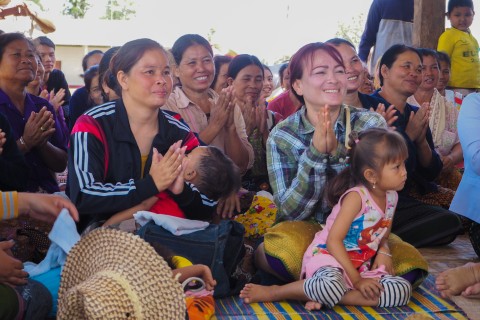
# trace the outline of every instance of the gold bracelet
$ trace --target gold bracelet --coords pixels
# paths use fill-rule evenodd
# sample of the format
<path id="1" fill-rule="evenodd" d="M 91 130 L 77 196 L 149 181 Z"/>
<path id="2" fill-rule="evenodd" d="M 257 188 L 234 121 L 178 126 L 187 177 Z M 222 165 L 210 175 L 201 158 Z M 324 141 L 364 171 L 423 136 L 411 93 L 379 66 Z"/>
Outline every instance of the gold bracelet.
<path id="1" fill-rule="evenodd" d="M 391 257 L 392 257 L 392 254 L 382 251 L 379 250 L 378 253 L 381 254 Z"/>

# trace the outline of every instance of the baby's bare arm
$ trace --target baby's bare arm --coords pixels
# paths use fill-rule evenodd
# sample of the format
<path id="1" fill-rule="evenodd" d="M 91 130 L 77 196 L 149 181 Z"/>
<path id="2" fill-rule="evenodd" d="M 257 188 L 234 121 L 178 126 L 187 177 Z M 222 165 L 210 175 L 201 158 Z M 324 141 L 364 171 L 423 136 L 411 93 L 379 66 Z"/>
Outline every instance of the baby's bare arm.
<path id="1" fill-rule="evenodd" d="M 155 196 L 145 200 L 139 204 L 131 208 L 122 211 L 115 214 L 111 217 L 104 223 L 104 227 L 116 224 L 129 219 L 133 218 L 133 214 L 139 211 L 148 211 L 158 199 L 156 196 Z"/>

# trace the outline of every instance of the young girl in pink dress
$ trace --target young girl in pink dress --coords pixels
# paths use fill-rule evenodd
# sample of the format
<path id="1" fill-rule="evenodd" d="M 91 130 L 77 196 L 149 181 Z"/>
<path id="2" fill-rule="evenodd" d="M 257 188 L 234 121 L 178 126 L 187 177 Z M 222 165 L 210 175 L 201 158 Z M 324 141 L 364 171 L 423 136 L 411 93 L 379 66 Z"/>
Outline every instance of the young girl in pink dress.
<path id="1" fill-rule="evenodd" d="M 273 301 L 292 299 L 307 301 L 306 308 L 310 310 L 319 309 L 323 306 L 333 308 L 336 304 L 387 307 L 401 306 L 408 303 L 412 291 L 410 283 L 401 277 L 394 276 L 392 257 L 387 243 L 398 198 L 396 191 L 403 189 L 407 176 L 404 162 L 408 155 L 407 147 L 401 135 L 393 131 L 373 127 L 358 134 L 354 132 L 350 135 L 349 166 L 331 181 L 327 189 L 328 202 L 336 204 L 328 218 L 322 231 L 318 232 L 304 255 L 301 280 L 281 286 L 270 287 L 251 284 L 247 284 L 239 295 L 247 303 Z"/>

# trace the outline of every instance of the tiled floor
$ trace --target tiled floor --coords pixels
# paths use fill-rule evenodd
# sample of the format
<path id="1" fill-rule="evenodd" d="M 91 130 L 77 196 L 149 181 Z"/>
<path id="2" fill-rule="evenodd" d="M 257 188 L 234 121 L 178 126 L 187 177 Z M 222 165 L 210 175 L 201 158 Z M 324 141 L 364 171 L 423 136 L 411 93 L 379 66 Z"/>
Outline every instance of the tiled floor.
<path id="1" fill-rule="evenodd" d="M 429 263 L 429 269 L 430 273 L 436 276 L 439 273 L 449 268 L 461 266 L 468 262 L 480 262 L 480 260 L 474 251 L 467 236 L 461 235 L 453 243 L 447 246 L 426 248 L 418 249 L 425 257 Z M 480 320 L 480 299 L 467 299 L 459 296 L 452 299 L 458 306 L 464 310 L 469 318 L 475 320 Z"/>

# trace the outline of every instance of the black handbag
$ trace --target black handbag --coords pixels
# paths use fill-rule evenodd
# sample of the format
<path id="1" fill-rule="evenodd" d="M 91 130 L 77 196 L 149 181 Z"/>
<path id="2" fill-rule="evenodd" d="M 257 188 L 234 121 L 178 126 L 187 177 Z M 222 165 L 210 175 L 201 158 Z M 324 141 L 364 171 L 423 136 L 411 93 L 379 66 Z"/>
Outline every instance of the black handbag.
<path id="1" fill-rule="evenodd" d="M 244 236 L 245 230 L 242 224 L 231 220 L 223 220 L 218 224 L 210 224 L 206 229 L 188 234 L 177 236 L 151 221 L 137 231 L 137 234 L 146 241 L 152 244 L 158 244 L 171 250 L 176 255 L 184 257 L 194 264 L 203 264 L 209 266 L 212 271 L 213 276 L 217 283 L 214 290 L 214 297 L 218 298 L 230 296 L 238 294 L 242 288 L 244 284 L 237 280 L 233 275 L 239 263 L 245 255 Z"/>

